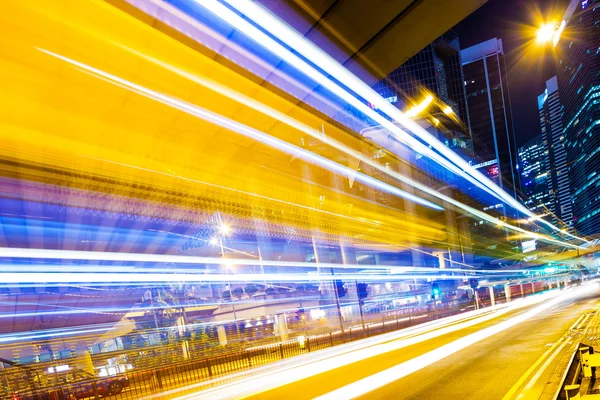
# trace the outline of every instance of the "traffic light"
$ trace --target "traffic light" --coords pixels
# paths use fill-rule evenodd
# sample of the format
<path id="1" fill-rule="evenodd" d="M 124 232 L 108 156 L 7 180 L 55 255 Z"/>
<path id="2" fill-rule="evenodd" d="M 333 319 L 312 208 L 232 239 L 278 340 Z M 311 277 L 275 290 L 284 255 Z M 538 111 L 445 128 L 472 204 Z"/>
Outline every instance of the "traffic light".
<path id="1" fill-rule="evenodd" d="M 337 280 L 335 281 L 336 289 L 339 298 L 346 296 L 347 290 L 344 286 L 344 284 L 341 280 Z"/>
<path id="2" fill-rule="evenodd" d="M 469 281 L 470 287 L 473 289 L 477 289 L 478 287 L 478 279 L 476 278 L 470 278 Z"/>
<path id="3" fill-rule="evenodd" d="M 433 282 L 431 287 L 432 291 L 432 299 L 433 299 L 437 298 L 440 294 L 441 292 L 439 286 L 439 284 L 435 282 Z"/>
<path id="4" fill-rule="evenodd" d="M 305 314 L 305 310 L 302 308 L 300 308 L 296 310 L 295 315 L 296 313 L 295 318 L 300 321 L 304 321 L 306 318 Z"/>
<path id="5" fill-rule="evenodd" d="M 364 298 L 368 297 L 368 284 L 364 283 L 357 283 L 357 292 L 358 298 L 359 300 L 363 300 Z"/>

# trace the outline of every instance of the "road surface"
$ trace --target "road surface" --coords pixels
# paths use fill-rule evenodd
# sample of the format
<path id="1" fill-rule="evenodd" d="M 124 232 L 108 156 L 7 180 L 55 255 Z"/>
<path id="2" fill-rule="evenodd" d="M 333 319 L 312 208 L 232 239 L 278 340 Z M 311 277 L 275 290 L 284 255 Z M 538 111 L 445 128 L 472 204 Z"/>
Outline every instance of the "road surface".
<path id="1" fill-rule="evenodd" d="M 230 384 L 229 388 L 213 389 L 184 397 L 198 399 L 208 398 L 293 399 L 309 399 L 318 398 L 322 400 L 354 398 L 371 399 L 486 399 L 538 398 L 550 376 L 554 373 L 562 354 L 572 347 L 572 333 L 595 320 L 591 317 L 598 305 L 599 286 L 595 283 L 593 288 L 580 288 L 513 310 L 505 310 L 468 320 L 463 320 L 415 335 L 408 335 L 327 359 L 277 372 L 272 372 L 242 382 Z M 339 359 L 346 359 L 331 367 Z"/>

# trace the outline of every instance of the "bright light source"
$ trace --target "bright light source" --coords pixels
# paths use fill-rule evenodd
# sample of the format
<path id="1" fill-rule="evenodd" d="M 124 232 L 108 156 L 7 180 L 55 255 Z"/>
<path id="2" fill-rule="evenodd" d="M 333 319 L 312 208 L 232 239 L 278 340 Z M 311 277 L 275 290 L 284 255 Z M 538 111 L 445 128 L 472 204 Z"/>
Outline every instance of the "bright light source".
<path id="1" fill-rule="evenodd" d="M 452 115 L 454 112 L 450 106 L 447 106 L 442 110 L 444 114 L 448 115 Z"/>
<path id="2" fill-rule="evenodd" d="M 326 314 L 327 313 L 323 310 L 319 309 L 311 309 L 310 312 L 312 319 L 315 320 L 323 318 L 325 318 Z"/>
<path id="3" fill-rule="evenodd" d="M 67 371 L 70 369 L 69 365 L 60 365 L 55 367 L 49 367 L 48 370 L 49 373 L 62 372 Z"/>
<path id="4" fill-rule="evenodd" d="M 209 244 L 213 246 L 219 245 L 217 244 L 219 243 L 218 238 L 214 237 L 213 237 L 209 240 Z"/>
<path id="5" fill-rule="evenodd" d="M 537 34 L 537 41 L 540 43 L 546 43 L 553 39 L 556 31 L 556 28 L 554 24 L 544 24 L 538 29 Z"/>
<path id="6" fill-rule="evenodd" d="M 221 224 L 218 229 L 220 234 L 224 236 L 225 236 L 229 235 L 230 231 L 231 231 L 228 225 L 224 224 Z"/>
<path id="7" fill-rule="evenodd" d="M 466 161 L 452 151 L 421 127 L 408 124 L 407 116 L 399 111 L 363 82 L 353 75 L 327 53 L 317 47 L 301 35 L 253 2 L 242 2 L 226 0 L 230 7 L 236 8 L 242 14 L 289 46 L 352 90 L 376 106 L 388 116 L 410 129 L 418 129 L 420 135 L 429 142 L 430 148 L 420 142 L 336 84 L 275 40 L 219 2 L 201 2 L 202 6 L 259 43 L 270 51 L 313 77 L 318 82 L 365 113 L 404 141 L 416 151 L 439 163 L 495 196 L 501 199 L 527 215 L 532 214 L 524 206 L 501 190 L 480 172 L 468 167 Z M 546 221 L 541 221 L 552 229 L 557 227 Z M 439 151 L 443 156 L 434 152 L 432 147 Z M 580 240 L 588 242 L 584 239 L 570 235 Z M 571 248 L 577 245 L 565 244 Z"/>
<path id="8" fill-rule="evenodd" d="M 435 126 L 437 127 L 440 123 L 440 122 L 437 118 L 433 117 L 433 121 Z"/>
<path id="9" fill-rule="evenodd" d="M 433 100 L 433 96 L 429 95 L 427 95 L 425 99 L 420 103 L 417 105 L 412 107 L 408 110 L 405 113 L 405 115 L 412 118 L 413 117 L 419 114 L 426 109 Z"/>

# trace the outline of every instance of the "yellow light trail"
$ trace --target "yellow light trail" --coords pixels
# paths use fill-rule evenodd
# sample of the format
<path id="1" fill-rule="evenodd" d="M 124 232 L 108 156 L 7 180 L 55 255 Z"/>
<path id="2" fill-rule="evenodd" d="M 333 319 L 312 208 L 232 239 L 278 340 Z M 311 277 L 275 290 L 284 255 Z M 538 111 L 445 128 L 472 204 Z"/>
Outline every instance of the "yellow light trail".
<path id="1" fill-rule="evenodd" d="M 41 59 L 30 50 L 43 45 L 54 48 L 67 37 L 73 37 L 67 51 L 135 80 L 180 96 L 187 101 L 200 100 L 212 109 L 240 119 L 256 128 L 276 127 L 274 118 L 258 116 L 256 112 L 211 90 L 198 90 L 197 84 L 155 67 L 138 56 L 127 55 L 123 48 L 133 48 L 144 53 L 153 52 L 176 64 L 191 65 L 205 77 L 221 83 L 226 82 L 254 98 L 276 106 L 281 113 L 298 114 L 299 107 L 283 101 L 264 89 L 103 2 L 98 1 L 52 4 L 35 2 L 10 4 L 10 13 L 16 18 L 6 19 L 2 29 L 10 29 L 13 40 L 1 39 L 12 57 L 0 61 L 0 72 L 9 82 L 0 112 L 2 123 L 0 152 L 8 159 L 56 168 L 109 177 L 125 182 L 138 181 L 162 189 L 177 190 L 190 195 L 181 198 L 181 202 L 189 203 L 192 195 L 206 195 L 206 189 L 196 187 L 197 182 L 223 191 L 236 191 L 237 200 L 250 195 L 246 205 L 279 209 L 283 218 L 297 218 L 284 222 L 306 229 L 311 226 L 323 233 L 363 238 L 358 240 L 405 244 L 408 239 L 419 241 L 443 240 L 444 235 L 441 224 L 411 216 L 401 210 L 375 204 L 370 200 L 348 195 L 332 188 L 324 188 L 288 179 L 257 167 L 257 161 L 270 167 L 268 171 L 279 171 L 298 176 L 299 171 L 284 158 L 251 141 L 240 138 L 126 94 L 102 81 L 94 82 L 81 73 Z M 54 175 L 24 168 L 20 172 L 29 179 L 55 183 Z M 272 133 L 291 142 L 298 141 L 303 133 L 278 127 Z M 94 190 L 116 191 L 115 184 L 95 182 Z M 336 136 L 358 148 L 365 145 L 338 131 Z M 68 180 L 66 185 L 90 185 L 82 177 Z M 363 227 L 371 221 L 380 221 L 373 232 Z M 301 117 L 317 123 L 321 119 L 304 113 Z M 147 191 L 143 196 L 150 196 L 175 201 Z M 335 216 L 348 221 L 339 223 L 327 219 Z M 328 200 L 324 205 L 318 203 L 323 194 Z M 90 20 L 89 15 L 99 16 Z"/>

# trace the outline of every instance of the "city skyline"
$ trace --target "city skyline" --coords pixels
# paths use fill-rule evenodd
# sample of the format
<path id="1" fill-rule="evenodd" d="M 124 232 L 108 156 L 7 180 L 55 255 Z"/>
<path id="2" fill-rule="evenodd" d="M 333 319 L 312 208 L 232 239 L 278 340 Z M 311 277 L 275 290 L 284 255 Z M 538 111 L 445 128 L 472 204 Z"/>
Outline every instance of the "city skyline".
<path id="1" fill-rule="evenodd" d="M 372 1 L 312 0 L 35 0 L 5 2 L 0 17 L 0 302 L 0 400 L 277 399 L 529 399 L 582 398 L 600 391 L 600 338 L 600 0 L 547 1 L 545 5 L 513 0 Z M 552 75 L 542 54 L 551 55 L 557 67 Z"/>

